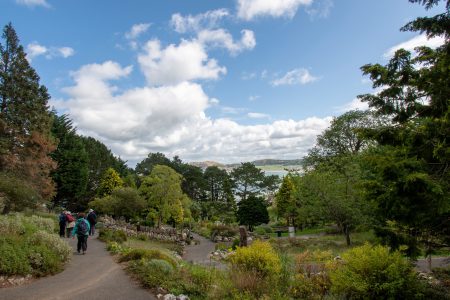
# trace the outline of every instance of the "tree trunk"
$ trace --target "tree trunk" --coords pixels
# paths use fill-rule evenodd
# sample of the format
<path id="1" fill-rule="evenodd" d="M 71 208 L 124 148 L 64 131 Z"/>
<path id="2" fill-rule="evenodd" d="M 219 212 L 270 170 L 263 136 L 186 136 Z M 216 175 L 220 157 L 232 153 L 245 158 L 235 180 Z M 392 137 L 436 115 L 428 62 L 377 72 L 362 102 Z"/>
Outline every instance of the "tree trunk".
<path id="1" fill-rule="evenodd" d="M 351 244 L 350 235 L 350 231 L 347 225 L 344 225 L 344 228 L 343 228 L 346 239 L 347 246 L 350 246 Z"/>

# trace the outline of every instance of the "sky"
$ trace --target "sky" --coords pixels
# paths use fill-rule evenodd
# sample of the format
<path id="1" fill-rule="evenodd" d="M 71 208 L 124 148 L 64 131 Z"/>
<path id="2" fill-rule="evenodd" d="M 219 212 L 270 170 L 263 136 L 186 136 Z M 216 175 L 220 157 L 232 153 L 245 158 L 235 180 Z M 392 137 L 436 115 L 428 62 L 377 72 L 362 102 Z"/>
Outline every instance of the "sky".
<path id="1" fill-rule="evenodd" d="M 418 33 L 399 31 L 400 27 L 419 16 L 433 15 L 444 10 L 443 6 L 427 11 L 421 6 L 402 0 L 159 0 L 79 0 L 75 1 L 39 0 L 0 0 L 0 26 L 12 23 L 27 54 L 27 58 L 51 94 L 50 106 L 60 114 L 67 114 L 73 121 L 78 133 L 98 139 L 133 167 L 150 153 L 161 152 L 170 158 L 177 155 L 185 162 L 211 160 L 226 163 L 233 163 L 266 158 L 283 159 L 300 159 L 314 145 L 317 135 L 328 127 L 332 119 L 352 109 L 364 109 L 368 106 L 357 99 L 357 95 L 374 92 L 369 79 L 363 76 L 360 67 L 369 63 L 386 64 L 399 47 L 411 50 L 420 45 L 435 47 L 444 42 L 438 38 L 430 40 Z"/>

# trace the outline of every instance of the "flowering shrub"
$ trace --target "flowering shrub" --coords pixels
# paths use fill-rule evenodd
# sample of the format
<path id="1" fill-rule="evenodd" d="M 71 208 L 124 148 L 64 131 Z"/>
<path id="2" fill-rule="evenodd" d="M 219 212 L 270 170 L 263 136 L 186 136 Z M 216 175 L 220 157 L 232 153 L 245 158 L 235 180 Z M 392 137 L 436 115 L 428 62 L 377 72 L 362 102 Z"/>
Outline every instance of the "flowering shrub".
<path id="1" fill-rule="evenodd" d="M 23 219 L 21 215 L 13 215 L 9 216 L 5 215 L 0 215 L 0 235 L 23 235 L 25 232 L 25 227 L 22 223 L 22 219 Z"/>
<path id="2" fill-rule="evenodd" d="M 41 230 L 45 231 L 49 233 L 53 233 L 55 232 L 56 224 L 55 220 L 49 218 L 45 218 L 38 216 L 34 215 L 29 218 L 26 218 L 27 221 L 32 224 L 40 230 Z"/>
<path id="3" fill-rule="evenodd" d="M 58 255 L 59 259 L 63 262 L 67 261 L 70 257 L 72 250 L 70 246 L 66 242 L 60 238 L 56 234 L 52 234 L 45 231 L 37 231 L 30 236 L 28 240 L 30 244 L 35 245 L 44 245 L 57 255 Z"/>

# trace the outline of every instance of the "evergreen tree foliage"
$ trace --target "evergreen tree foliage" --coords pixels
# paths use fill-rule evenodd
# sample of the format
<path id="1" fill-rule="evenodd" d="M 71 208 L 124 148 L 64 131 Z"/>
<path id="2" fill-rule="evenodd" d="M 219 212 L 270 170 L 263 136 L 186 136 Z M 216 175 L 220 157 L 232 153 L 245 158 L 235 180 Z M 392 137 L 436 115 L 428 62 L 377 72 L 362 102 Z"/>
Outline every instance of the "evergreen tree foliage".
<path id="1" fill-rule="evenodd" d="M 253 231 L 254 226 L 257 226 L 261 224 L 269 222 L 269 215 L 267 209 L 267 205 L 263 198 L 254 196 L 255 195 L 251 195 L 246 198 L 241 200 L 238 204 L 237 219 L 240 225 L 244 225 L 248 226 L 250 231 Z"/>
<path id="2" fill-rule="evenodd" d="M 449 192 L 450 178 L 450 149 L 449 145 L 450 127 L 450 24 L 449 1 L 446 2 L 446 11 L 433 17 L 418 18 L 404 26 L 401 30 L 425 32 L 428 37 L 443 36 L 445 43 L 438 48 L 418 47 L 415 55 L 403 49 L 398 50 L 390 61 L 384 66 L 377 64 L 369 64 L 362 67 L 362 71 L 372 79 L 374 88 L 383 87 L 382 91 L 376 94 L 368 94 L 359 96 L 380 114 L 392 118 L 392 125 L 367 131 L 367 135 L 377 141 L 382 146 L 372 153 L 368 165 L 374 174 L 368 180 L 368 197 L 377 201 L 377 211 L 379 218 L 378 232 L 394 249 L 403 244 L 408 245 L 407 255 L 414 256 L 418 254 L 418 244 L 425 243 L 430 254 L 433 247 L 448 245 L 450 222 L 450 196 Z M 436 0 L 409 0 L 422 4 L 428 9 L 440 2 Z"/>
<path id="3" fill-rule="evenodd" d="M 23 48 L 12 25 L 8 24 L 4 28 L 2 38 L 5 43 L 0 43 L 0 170 L 15 174 L 16 177 L 26 179 L 40 195 L 42 199 L 50 199 L 54 194 L 55 188 L 49 173 L 55 168 L 55 162 L 48 156 L 55 148 L 55 142 L 52 138 L 50 133 L 52 122 L 52 118 L 47 105 L 49 98 L 46 88 L 39 83 L 39 77 L 33 68 L 29 65 Z"/>
<path id="4" fill-rule="evenodd" d="M 295 187 L 293 183 L 292 178 L 290 174 L 289 174 L 284 177 L 281 185 L 278 191 L 275 196 L 275 202 L 278 214 L 278 216 L 286 219 L 288 226 L 294 224 L 297 211 L 297 204 L 295 200 Z"/>
<path id="5" fill-rule="evenodd" d="M 88 179 L 88 157 L 81 139 L 76 135 L 76 131 L 67 115 L 57 116 L 54 112 L 54 119 L 52 131 L 53 135 L 59 141 L 57 149 L 52 153 L 52 157 L 57 163 L 57 168 L 52 172 L 52 176 L 57 188 L 57 191 L 53 201 L 55 205 L 65 207 L 71 210 L 80 210 L 85 209 L 80 202 L 85 195 Z"/>
<path id="6" fill-rule="evenodd" d="M 242 200 L 246 199 L 250 196 L 259 196 L 263 191 L 272 190 L 276 186 L 275 177 L 271 176 L 268 181 L 263 171 L 258 168 L 252 163 L 247 162 L 242 164 L 231 172 L 231 177 L 234 183 L 234 191 L 237 196 Z"/>

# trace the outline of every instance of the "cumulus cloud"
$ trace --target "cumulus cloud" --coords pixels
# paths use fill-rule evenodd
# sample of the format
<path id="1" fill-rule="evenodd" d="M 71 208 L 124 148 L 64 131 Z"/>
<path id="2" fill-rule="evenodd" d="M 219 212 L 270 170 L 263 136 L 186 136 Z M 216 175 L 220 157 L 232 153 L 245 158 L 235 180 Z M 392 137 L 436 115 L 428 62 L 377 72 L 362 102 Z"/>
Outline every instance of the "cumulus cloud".
<path id="1" fill-rule="evenodd" d="M 130 31 L 129 31 L 125 33 L 125 37 L 130 40 L 135 39 L 148 30 L 151 24 L 149 23 L 139 23 L 141 24 L 136 24 L 131 27 Z"/>
<path id="2" fill-rule="evenodd" d="M 223 29 L 218 29 L 214 30 L 203 30 L 198 33 L 198 40 L 200 43 L 210 47 L 223 48 L 227 49 L 233 56 L 245 50 L 251 50 L 256 46 L 256 42 L 254 32 L 250 30 L 241 30 L 241 40 L 237 42 L 234 42 L 233 38 L 229 32 Z"/>
<path id="3" fill-rule="evenodd" d="M 272 81 L 271 83 L 273 86 L 288 85 L 294 85 L 298 84 L 303 85 L 316 81 L 320 78 L 312 75 L 310 73 L 307 69 L 302 68 L 298 68 L 288 72 L 283 76 Z"/>
<path id="4" fill-rule="evenodd" d="M 315 0 L 314 3 L 305 9 L 308 14 L 309 14 L 311 18 L 326 18 L 330 15 L 332 7 L 334 6 L 333 0 Z"/>
<path id="5" fill-rule="evenodd" d="M 41 45 L 37 42 L 33 42 L 29 44 L 26 46 L 27 57 L 30 62 L 33 58 L 44 55 L 47 59 L 51 59 L 57 57 L 61 57 L 66 58 L 74 55 L 75 52 L 73 48 L 69 47 L 48 47 Z"/>
<path id="6" fill-rule="evenodd" d="M 368 103 L 366 102 L 361 102 L 360 99 L 356 98 L 353 99 L 353 100 L 341 106 L 337 107 L 336 112 L 340 113 L 344 113 L 351 110 L 365 110 L 369 109 Z"/>
<path id="7" fill-rule="evenodd" d="M 270 115 L 262 113 L 251 112 L 247 114 L 248 117 L 254 119 L 263 119 L 265 118 L 270 119 Z"/>
<path id="8" fill-rule="evenodd" d="M 414 48 L 421 46 L 426 46 L 432 48 L 436 48 L 444 44 L 445 40 L 444 38 L 439 36 L 430 39 L 429 40 L 425 34 L 421 34 L 412 38 L 407 41 L 394 46 L 390 48 L 385 52 L 383 56 L 388 59 L 389 58 L 393 57 L 393 56 L 397 50 L 402 49 L 402 48 L 409 51 L 414 51 Z"/>
<path id="9" fill-rule="evenodd" d="M 81 133 L 98 139 L 110 147 L 115 154 L 128 161 L 131 167 L 145 158 L 148 153 L 160 151 L 170 157 L 177 155 L 188 161 L 211 159 L 223 162 L 238 162 L 270 157 L 301 158 L 314 143 L 316 136 L 329 125 L 331 118 L 312 118 L 296 121 L 292 120 L 278 121 L 261 125 L 246 126 L 225 118 L 211 119 L 204 113 L 210 104 L 219 104 L 217 99 L 208 97 L 199 84 L 188 82 L 182 82 L 172 85 L 157 87 L 140 87 L 119 91 L 111 82 L 123 79 L 132 73 L 132 66 L 123 67 L 116 62 L 108 61 L 101 64 L 86 65 L 71 74 L 75 84 L 64 89 L 68 99 L 51 100 L 51 104 L 61 112 L 68 113 Z M 253 112 L 253 117 L 263 117 Z"/>
<path id="10" fill-rule="evenodd" d="M 300 6 L 309 6 L 314 0 L 238 0 L 237 15 L 240 18 L 248 21 L 263 16 L 280 17 L 293 18 L 297 11 Z"/>
<path id="11" fill-rule="evenodd" d="M 226 74 L 226 68 L 219 66 L 217 60 L 209 58 L 202 44 L 197 41 L 190 41 L 182 40 L 179 45 L 172 44 L 163 49 L 159 40 L 155 39 L 147 42 L 144 48 L 144 52 L 138 55 L 138 61 L 143 72 L 149 84 L 153 85 L 176 84 L 185 81 L 189 81 L 203 79 L 218 79 L 221 74 Z"/>
<path id="12" fill-rule="evenodd" d="M 16 3 L 30 7 L 38 6 L 47 7 L 47 8 L 51 7 L 49 3 L 48 4 L 46 0 L 16 0 Z"/>
<path id="13" fill-rule="evenodd" d="M 216 10 L 210 11 L 200 14 L 194 16 L 190 15 L 186 16 L 183 16 L 179 13 L 172 15 L 170 23 L 174 30 L 180 33 L 193 32 L 197 32 L 204 29 L 209 29 L 216 28 L 221 19 L 229 16 L 228 10 L 223 8 Z"/>

